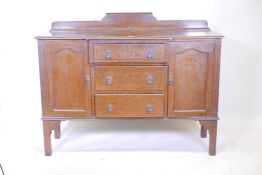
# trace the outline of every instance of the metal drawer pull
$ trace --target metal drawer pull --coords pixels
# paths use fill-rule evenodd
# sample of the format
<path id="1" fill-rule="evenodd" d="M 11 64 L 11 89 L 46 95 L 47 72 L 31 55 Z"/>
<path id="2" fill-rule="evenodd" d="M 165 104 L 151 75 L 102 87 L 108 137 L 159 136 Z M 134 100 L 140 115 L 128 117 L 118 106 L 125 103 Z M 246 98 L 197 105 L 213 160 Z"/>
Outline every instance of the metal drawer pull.
<path id="1" fill-rule="evenodd" d="M 146 109 L 148 113 L 153 112 L 153 106 L 150 104 L 148 104 Z"/>
<path id="2" fill-rule="evenodd" d="M 108 112 L 113 112 L 113 105 L 112 104 L 108 104 L 107 108 Z"/>
<path id="3" fill-rule="evenodd" d="M 106 50 L 104 54 L 104 58 L 108 60 L 110 60 L 112 58 L 112 54 L 111 51 L 107 50 Z"/>
<path id="4" fill-rule="evenodd" d="M 109 86 L 113 85 L 112 84 L 112 80 L 113 82 L 112 76 L 107 76 L 106 79 L 106 84 Z"/>
<path id="5" fill-rule="evenodd" d="M 152 85 L 153 83 L 153 76 L 149 75 L 148 75 L 146 79 L 146 83 L 149 85 Z"/>
<path id="6" fill-rule="evenodd" d="M 150 60 L 151 60 L 155 57 L 154 56 L 152 51 L 149 51 L 147 55 L 147 59 Z"/>
<path id="7" fill-rule="evenodd" d="M 86 74 L 85 77 L 85 82 L 87 87 L 91 86 L 90 85 L 90 75 Z"/>
<path id="8" fill-rule="evenodd" d="M 171 75 L 169 75 L 168 84 L 170 86 L 172 86 L 174 83 L 173 76 Z"/>

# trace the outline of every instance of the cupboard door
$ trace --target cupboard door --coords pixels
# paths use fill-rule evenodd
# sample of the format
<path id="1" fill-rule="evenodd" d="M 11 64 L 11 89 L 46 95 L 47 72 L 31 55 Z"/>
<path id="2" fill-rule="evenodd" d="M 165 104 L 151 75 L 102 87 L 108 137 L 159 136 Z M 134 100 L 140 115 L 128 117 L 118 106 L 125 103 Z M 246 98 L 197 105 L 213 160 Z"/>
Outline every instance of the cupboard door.
<path id="1" fill-rule="evenodd" d="M 60 116 L 74 117 L 91 116 L 91 103 L 90 68 L 87 56 L 87 43 L 83 40 L 52 40 L 50 41 L 40 41 L 40 47 L 42 47 L 44 55 L 40 56 L 41 83 L 42 83 L 43 90 L 42 94 L 46 94 L 42 97 L 43 103 L 43 115 L 48 117 L 53 116 L 59 117 Z"/>
<path id="2" fill-rule="evenodd" d="M 205 116 L 212 115 L 214 106 L 213 99 L 213 93 L 214 57 L 214 41 L 192 41 L 170 42 L 169 55 L 169 93 L 169 97 L 168 115 L 171 117 L 180 117 L 201 116 Z"/>

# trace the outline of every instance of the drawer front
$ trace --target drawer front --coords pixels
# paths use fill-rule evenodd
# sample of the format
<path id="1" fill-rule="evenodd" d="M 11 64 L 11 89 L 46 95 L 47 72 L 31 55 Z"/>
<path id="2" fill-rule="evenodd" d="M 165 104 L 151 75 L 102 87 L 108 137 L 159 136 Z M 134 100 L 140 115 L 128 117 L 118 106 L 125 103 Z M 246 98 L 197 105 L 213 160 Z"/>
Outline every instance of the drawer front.
<path id="1" fill-rule="evenodd" d="M 164 44 L 148 44 L 144 43 L 140 44 L 136 43 L 128 43 L 130 44 L 124 43 L 123 44 L 117 43 L 104 43 L 99 44 L 95 44 L 94 47 L 93 54 L 95 63 L 96 62 L 100 62 L 129 61 L 133 62 L 134 61 L 139 61 L 158 62 L 162 62 L 164 59 Z"/>
<path id="2" fill-rule="evenodd" d="M 97 91 L 113 91 L 111 90 L 118 91 L 122 90 L 129 91 L 164 91 L 166 82 L 166 70 L 167 70 L 165 66 L 110 66 L 95 66 L 95 87 Z"/>
<path id="3" fill-rule="evenodd" d="M 164 94 L 112 94 L 108 95 L 104 94 L 96 94 L 95 101 L 96 118 L 97 117 L 163 117 L 164 103 Z"/>

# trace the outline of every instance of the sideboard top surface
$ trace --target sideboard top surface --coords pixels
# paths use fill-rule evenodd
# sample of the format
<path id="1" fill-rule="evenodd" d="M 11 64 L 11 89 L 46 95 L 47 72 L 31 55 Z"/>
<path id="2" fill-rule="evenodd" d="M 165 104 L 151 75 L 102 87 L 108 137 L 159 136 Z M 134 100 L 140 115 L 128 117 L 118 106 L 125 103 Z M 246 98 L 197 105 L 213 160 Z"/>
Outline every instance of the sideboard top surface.
<path id="1" fill-rule="evenodd" d="M 50 31 L 47 35 L 39 36 L 35 38 L 42 39 L 85 39 L 120 39 L 124 38 L 135 39 L 168 39 L 191 38 L 219 38 L 224 37 L 210 30 L 207 21 L 203 20 L 158 20 L 154 17 L 152 13 L 107 13 L 105 17 L 100 21 L 57 21 L 52 23 L 52 27 Z"/>

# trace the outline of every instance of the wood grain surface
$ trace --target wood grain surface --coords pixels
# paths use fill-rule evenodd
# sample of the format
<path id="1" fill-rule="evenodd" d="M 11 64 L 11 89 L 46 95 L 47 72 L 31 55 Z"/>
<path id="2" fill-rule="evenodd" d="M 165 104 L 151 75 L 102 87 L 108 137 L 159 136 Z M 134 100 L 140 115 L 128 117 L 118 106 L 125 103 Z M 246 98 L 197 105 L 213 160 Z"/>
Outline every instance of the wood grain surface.
<path id="1" fill-rule="evenodd" d="M 52 155 L 51 140 L 52 130 L 57 139 L 61 137 L 60 123 L 64 120 L 79 119 L 159 119 L 186 119 L 199 120 L 201 127 L 200 137 L 205 138 L 209 132 L 209 155 L 216 155 L 216 137 L 217 131 L 219 78 L 221 43 L 222 36 L 210 30 L 206 20 L 158 20 L 150 13 L 109 13 L 100 21 L 61 21 L 53 22 L 50 35 L 37 37 L 38 41 L 42 104 L 42 113 L 44 136 L 45 155 Z"/>

